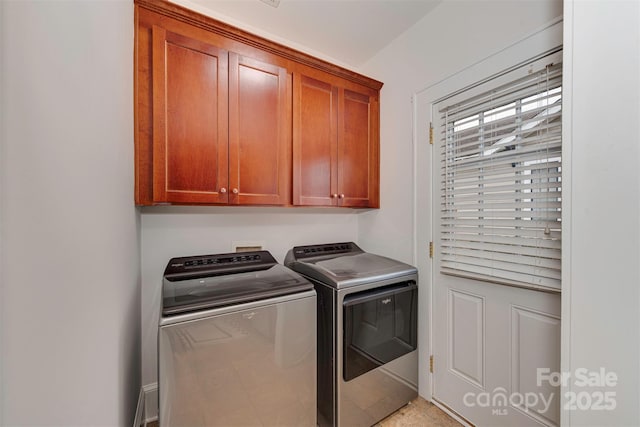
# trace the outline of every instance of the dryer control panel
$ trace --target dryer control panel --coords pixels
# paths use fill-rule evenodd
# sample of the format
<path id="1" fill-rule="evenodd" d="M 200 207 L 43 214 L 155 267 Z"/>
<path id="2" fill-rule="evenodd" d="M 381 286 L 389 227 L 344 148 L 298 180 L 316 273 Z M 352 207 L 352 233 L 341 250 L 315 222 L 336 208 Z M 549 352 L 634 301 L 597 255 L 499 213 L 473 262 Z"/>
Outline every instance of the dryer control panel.
<path id="1" fill-rule="evenodd" d="M 295 259 L 301 259 L 329 255 L 334 255 L 350 253 L 361 253 L 363 252 L 354 242 L 346 242 L 342 243 L 336 243 L 293 247 L 292 251 Z"/>

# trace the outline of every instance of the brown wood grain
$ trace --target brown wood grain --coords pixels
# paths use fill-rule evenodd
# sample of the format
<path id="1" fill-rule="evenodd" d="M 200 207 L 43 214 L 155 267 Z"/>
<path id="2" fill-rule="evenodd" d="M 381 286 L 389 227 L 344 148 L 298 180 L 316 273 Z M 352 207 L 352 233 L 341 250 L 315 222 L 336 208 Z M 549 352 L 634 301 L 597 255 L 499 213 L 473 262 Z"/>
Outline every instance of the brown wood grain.
<path id="1" fill-rule="evenodd" d="M 337 205 L 337 123 L 338 89 L 330 84 L 297 73 L 294 77 L 294 128 L 293 151 L 293 201 L 294 205 L 311 206 L 328 206 Z"/>
<path id="2" fill-rule="evenodd" d="M 290 127 L 290 121 L 287 116 L 291 100 L 287 98 L 287 69 L 230 52 L 229 97 L 230 144 L 229 151 L 229 180 L 231 191 L 229 202 L 233 204 L 283 205 L 290 204 L 289 196 L 290 164 L 288 160 L 288 150 Z"/>
<path id="3" fill-rule="evenodd" d="M 377 91 L 362 87 L 358 91 L 348 90 L 320 80 L 302 75 L 294 75 L 294 114 L 293 169 L 294 173 L 293 192 L 293 201 L 294 205 L 312 206 L 379 207 L 379 195 L 378 172 L 379 166 L 379 142 L 377 130 L 379 112 Z"/>
<path id="4" fill-rule="evenodd" d="M 228 137 L 227 52 L 214 46 L 153 26 L 153 197 L 155 202 L 225 203 L 228 199 L 228 191 L 224 191 L 228 185 Z"/>
<path id="5" fill-rule="evenodd" d="M 153 99 L 152 95 L 151 68 L 152 68 L 150 51 L 151 47 L 151 28 L 140 25 L 139 20 L 139 11 L 136 7 L 135 19 L 136 25 L 134 51 L 134 119 L 135 133 L 134 137 L 135 145 L 134 155 L 135 171 L 135 182 L 134 195 L 136 204 L 143 205 L 149 205 L 153 203 L 153 195 L 151 178 L 153 173 L 152 136 L 153 121 L 152 116 L 152 105 Z"/>
<path id="6" fill-rule="evenodd" d="M 377 189 L 374 184 L 373 171 L 378 165 L 377 145 L 373 125 L 375 121 L 374 117 L 377 113 L 370 94 L 345 90 L 341 90 L 338 132 L 339 137 L 338 142 L 339 151 L 338 158 L 338 189 L 340 206 L 359 207 L 377 207 Z"/>

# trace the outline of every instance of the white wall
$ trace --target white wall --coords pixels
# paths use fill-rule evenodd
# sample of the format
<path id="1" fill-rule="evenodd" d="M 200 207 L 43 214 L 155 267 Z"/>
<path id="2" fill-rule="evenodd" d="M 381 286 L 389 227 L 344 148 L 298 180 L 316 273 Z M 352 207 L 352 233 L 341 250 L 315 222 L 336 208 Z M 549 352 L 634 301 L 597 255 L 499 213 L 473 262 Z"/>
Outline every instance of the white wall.
<path id="1" fill-rule="evenodd" d="M 2 288 L 2 425 L 132 426 L 140 381 L 140 301 L 138 227 L 139 216 L 133 204 L 133 114 L 132 110 L 133 2 L 60 2 L 2 1 L 2 143 L 0 156 Z"/>
<path id="2" fill-rule="evenodd" d="M 615 391 L 616 412 L 584 410 L 565 411 L 563 422 L 572 425 L 640 425 L 640 335 L 640 120 L 640 3 L 636 1 L 567 1 L 565 5 L 565 77 L 563 93 L 565 159 L 569 160 L 563 174 L 569 180 L 571 192 L 562 199 L 568 203 L 562 217 L 569 223 L 570 236 L 563 239 L 563 287 L 563 369 L 572 374 L 580 368 L 597 371 L 602 367 L 618 375 L 618 385 L 604 389 L 577 387 L 572 379 L 565 392 L 585 393 L 590 397 L 594 391 Z"/>
<path id="3" fill-rule="evenodd" d="M 283 262 L 286 252 L 294 246 L 300 245 L 344 241 L 357 241 L 357 220 L 359 215 L 357 210 L 289 208 L 207 207 L 150 207 L 142 209 L 142 381 L 146 386 L 157 382 L 157 332 L 161 301 L 162 277 L 166 265 L 172 257 L 231 252 L 233 242 L 261 241 L 279 262 Z M 154 417 L 156 408 L 149 408 L 147 419 Z"/>

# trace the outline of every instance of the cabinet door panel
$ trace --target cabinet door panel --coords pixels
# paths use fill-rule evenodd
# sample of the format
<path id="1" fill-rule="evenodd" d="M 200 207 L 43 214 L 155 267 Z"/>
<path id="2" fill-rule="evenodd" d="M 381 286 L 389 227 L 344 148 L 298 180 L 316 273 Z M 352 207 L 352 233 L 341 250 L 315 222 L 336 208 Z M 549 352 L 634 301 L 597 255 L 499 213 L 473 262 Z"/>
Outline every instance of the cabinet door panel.
<path id="1" fill-rule="evenodd" d="M 229 59 L 229 118 L 230 122 L 229 169 L 229 179 L 231 190 L 229 204 L 289 204 L 290 147 L 291 135 L 290 107 L 291 101 L 287 97 L 287 73 L 285 69 L 230 52 Z"/>
<path id="2" fill-rule="evenodd" d="M 154 25 L 153 30 L 153 144 L 154 202 L 213 203 L 227 203 L 228 195 L 222 188 L 226 189 L 228 177 L 227 94 L 227 52 L 223 50 L 188 37 L 166 31 Z"/>
<path id="3" fill-rule="evenodd" d="M 375 130 L 377 123 L 377 110 L 373 101 L 369 95 L 341 89 L 340 94 L 340 113 L 338 121 L 338 189 L 340 206 L 363 207 L 377 207 L 377 187 L 378 149 L 375 141 L 377 137 Z"/>
<path id="4" fill-rule="evenodd" d="M 337 198 L 331 196 L 337 193 L 336 167 L 337 157 L 337 133 L 338 89 L 330 84 L 313 79 L 296 73 L 294 77 L 294 131 L 293 154 L 293 205 L 333 205 L 337 204 Z"/>

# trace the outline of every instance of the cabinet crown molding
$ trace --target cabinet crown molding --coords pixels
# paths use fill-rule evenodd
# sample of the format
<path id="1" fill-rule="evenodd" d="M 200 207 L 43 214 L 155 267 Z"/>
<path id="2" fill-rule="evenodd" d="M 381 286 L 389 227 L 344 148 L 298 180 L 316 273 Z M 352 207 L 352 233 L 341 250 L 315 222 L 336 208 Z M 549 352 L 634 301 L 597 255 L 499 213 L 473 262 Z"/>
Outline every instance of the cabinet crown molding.
<path id="1" fill-rule="evenodd" d="M 360 74 L 275 42 L 266 39 L 202 14 L 165 0 L 133 0 L 136 5 L 143 8 L 201 28 L 225 37 L 302 64 L 318 69 L 336 76 L 378 91 L 382 88 L 383 83 Z"/>

